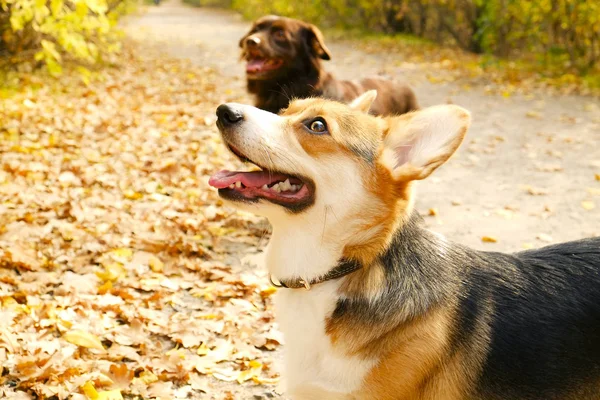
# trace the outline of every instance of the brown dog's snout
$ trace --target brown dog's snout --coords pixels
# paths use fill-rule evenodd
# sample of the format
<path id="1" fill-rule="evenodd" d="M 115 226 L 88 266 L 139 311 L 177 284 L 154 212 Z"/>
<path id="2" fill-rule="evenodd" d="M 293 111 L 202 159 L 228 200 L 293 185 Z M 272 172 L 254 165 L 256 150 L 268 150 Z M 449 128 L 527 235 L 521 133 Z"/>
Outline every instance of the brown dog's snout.
<path id="1" fill-rule="evenodd" d="M 226 104 L 222 104 L 216 109 L 217 121 L 217 125 L 220 127 L 227 127 L 232 126 L 241 122 L 244 118 L 243 112 L 240 109 L 233 105 Z"/>
<path id="2" fill-rule="evenodd" d="M 256 36 L 248 36 L 250 37 L 246 38 L 246 46 L 249 48 L 254 48 L 258 46 L 260 44 L 261 40 Z"/>

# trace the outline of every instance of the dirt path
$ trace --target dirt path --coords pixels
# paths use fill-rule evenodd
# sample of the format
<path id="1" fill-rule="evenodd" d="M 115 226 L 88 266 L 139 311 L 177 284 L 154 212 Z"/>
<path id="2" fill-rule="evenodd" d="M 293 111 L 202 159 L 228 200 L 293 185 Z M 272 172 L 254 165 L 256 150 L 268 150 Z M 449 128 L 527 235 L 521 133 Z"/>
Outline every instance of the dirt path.
<path id="1" fill-rule="evenodd" d="M 419 187 L 418 209 L 423 213 L 432 229 L 444 234 L 450 239 L 481 249 L 496 251 L 514 251 L 582 237 L 600 235 L 600 182 L 595 174 L 600 174 L 600 105 L 593 99 L 573 96 L 551 97 L 539 92 L 507 98 L 485 94 L 485 86 L 467 88 L 460 82 L 433 84 L 426 77 L 430 72 L 424 66 L 402 63 L 395 54 L 367 54 L 347 43 L 329 42 L 334 59 L 326 66 L 340 77 L 354 77 L 358 72 L 362 75 L 379 74 L 405 79 L 413 85 L 423 106 L 452 102 L 470 109 L 474 121 L 465 144 L 452 161 Z M 238 41 L 250 25 L 238 15 L 227 11 L 188 7 L 174 0 L 148 9 L 147 13 L 130 19 L 126 27 L 131 37 L 154 43 L 170 56 L 190 59 L 194 64 L 213 67 L 220 76 L 215 83 L 221 101 L 253 101 L 245 94 L 243 68 L 238 59 Z M 264 392 L 263 388 L 248 387 L 249 392 L 236 392 L 235 398 L 246 398 Z M 484 236 L 492 237 L 498 242 L 492 243 L 481 241 Z"/>

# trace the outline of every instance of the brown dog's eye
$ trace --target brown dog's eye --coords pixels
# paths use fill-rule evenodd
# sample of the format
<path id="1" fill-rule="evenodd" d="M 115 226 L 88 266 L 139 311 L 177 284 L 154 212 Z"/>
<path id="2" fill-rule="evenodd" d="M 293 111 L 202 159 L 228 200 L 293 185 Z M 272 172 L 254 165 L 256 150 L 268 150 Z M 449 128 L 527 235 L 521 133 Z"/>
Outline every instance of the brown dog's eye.
<path id="1" fill-rule="evenodd" d="M 285 33 L 283 30 L 279 29 L 277 30 L 276 30 L 272 33 L 274 38 L 277 40 L 284 40 L 285 38 Z"/>
<path id="2" fill-rule="evenodd" d="M 309 121 L 305 124 L 308 129 L 311 133 L 322 135 L 323 134 L 327 134 L 328 132 L 326 122 L 321 118 L 319 117 Z"/>

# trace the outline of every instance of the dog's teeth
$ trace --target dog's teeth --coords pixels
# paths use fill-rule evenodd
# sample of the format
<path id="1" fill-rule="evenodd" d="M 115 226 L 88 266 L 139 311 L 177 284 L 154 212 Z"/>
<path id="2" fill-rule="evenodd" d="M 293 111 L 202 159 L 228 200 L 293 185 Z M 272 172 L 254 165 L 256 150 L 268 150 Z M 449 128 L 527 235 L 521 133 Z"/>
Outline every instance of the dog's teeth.
<path id="1" fill-rule="evenodd" d="M 279 183 L 275 185 L 271 188 L 274 190 L 278 193 L 282 192 L 281 187 Z"/>
<path id="2" fill-rule="evenodd" d="M 229 186 L 230 190 L 231 189 L 235 188 L 235 186 L 236 185 L 232 184 L 230 185 Z"/>
<path id="3" fill-rule="evenodd" d="M 264 190 L 268 190 L 269 188 L 267 184 L 266 184 L 262 186 L 263 191 Z"/>
<path id="4" fill-rule="evenodd" d="M 235 185 L 237 188 L 241 188 L 242 184 L 239 180 L 238 182 L 235 183 Z"/>

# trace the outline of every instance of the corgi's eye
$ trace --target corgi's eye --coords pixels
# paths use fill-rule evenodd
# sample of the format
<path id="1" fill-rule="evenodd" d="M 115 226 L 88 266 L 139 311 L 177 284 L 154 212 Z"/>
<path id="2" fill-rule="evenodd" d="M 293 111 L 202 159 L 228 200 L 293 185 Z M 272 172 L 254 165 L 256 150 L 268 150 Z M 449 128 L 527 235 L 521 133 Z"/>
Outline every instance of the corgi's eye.
<path id="1" fill-rule="evenodd" d="M 311 133 L 318 134 L 327 134 L 328 132 L 326 123 L 323 119 L 319 117 L 307 122 L 306 126 Z"/>

